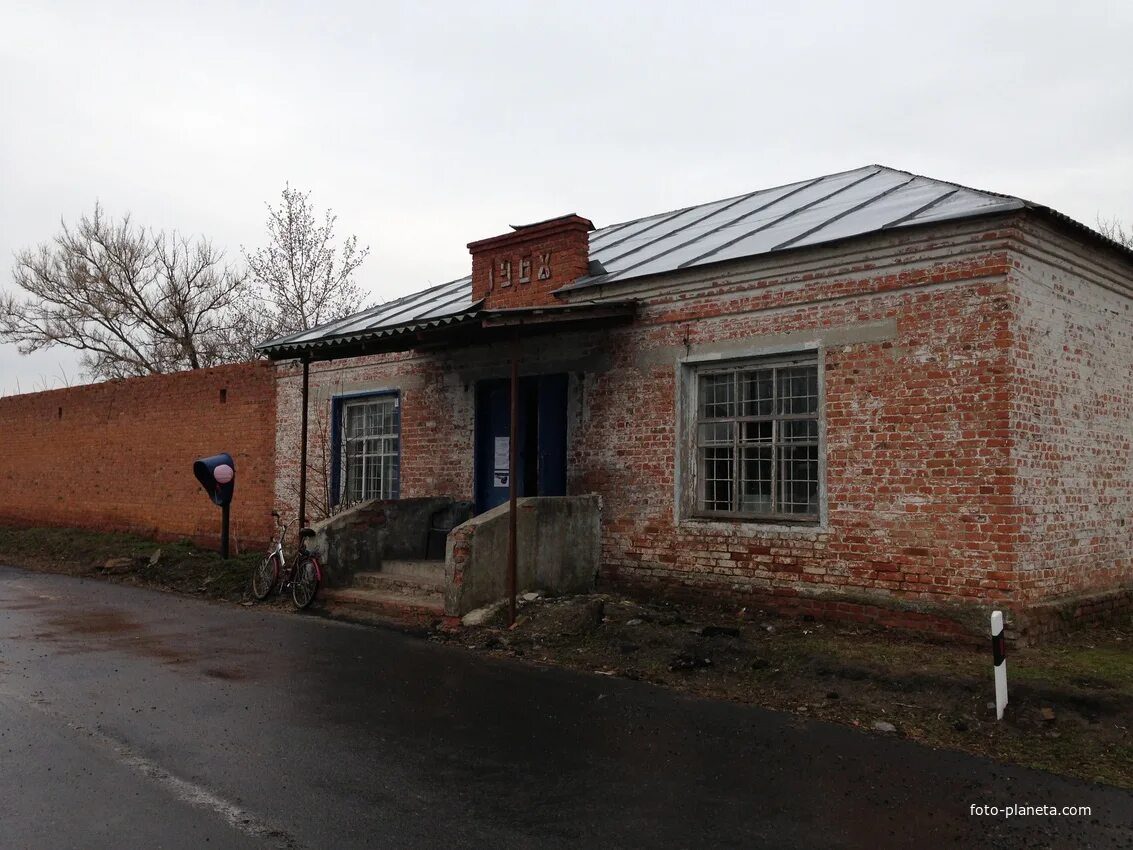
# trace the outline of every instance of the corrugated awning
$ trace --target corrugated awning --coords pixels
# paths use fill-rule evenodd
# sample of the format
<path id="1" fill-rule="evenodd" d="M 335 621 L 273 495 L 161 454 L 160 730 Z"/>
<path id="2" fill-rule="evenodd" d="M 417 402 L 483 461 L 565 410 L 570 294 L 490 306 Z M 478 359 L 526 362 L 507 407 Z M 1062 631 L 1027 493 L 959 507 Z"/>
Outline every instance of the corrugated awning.
<path id="1" fill-rule="evenodd" d="M 517 333 L 526 336 L 568 329 L 587 329 L 630 320 L 636 311 L 636 302 L 627 301 L 490 310 L 481 309 L 479 302 L 470 310 L 438 317 L 421 319 L 387 327 L 349 331 L 334 335 L 314 335 L 308 339 L 285 338 L 260 346 L 259 350 L 273 360 L 301 359 L 319 361 L 422 348 L 435 349 L 489 343 L 502 338 L 513 338 Z"/>

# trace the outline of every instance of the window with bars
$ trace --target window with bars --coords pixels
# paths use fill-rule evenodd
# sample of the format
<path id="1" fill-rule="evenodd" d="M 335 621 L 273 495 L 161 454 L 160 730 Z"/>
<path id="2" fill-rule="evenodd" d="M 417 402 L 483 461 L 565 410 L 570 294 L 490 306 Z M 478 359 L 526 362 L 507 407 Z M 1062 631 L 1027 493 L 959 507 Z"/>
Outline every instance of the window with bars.
<path id="1" fill-rule="evenodd" d="M 697 514 L 748 519 L 819 521 L 820 514 L 818 365 L 815 356 L 803 359 L 741 364 L 724 368 L 702 368 L 696 372 L 697 412 L 695 442 L 695 510 Z"/>
<path id="2" fill-rule="evenodd" d="M 340 471 L 341 503 L 346 504 L 371 499 L 398 499 L 400 449 L 399 442 L 400 420 L 399 401 L 397 395 L 385 395 L 343 400 L 341 408 Z"/>

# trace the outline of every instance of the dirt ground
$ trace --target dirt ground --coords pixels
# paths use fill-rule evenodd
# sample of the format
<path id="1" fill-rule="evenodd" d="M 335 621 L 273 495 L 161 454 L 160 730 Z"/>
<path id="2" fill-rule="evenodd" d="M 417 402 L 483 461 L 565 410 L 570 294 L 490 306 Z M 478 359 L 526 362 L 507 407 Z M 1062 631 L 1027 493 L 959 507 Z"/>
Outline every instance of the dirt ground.
<path id="1" fill-rule="evenodd" d="M 1010 648 L 1008 662 L 1010 703 L 1003 722 L 994 718 L 990 641 L 976 641 L 970 646 L 933 642 L 883 629 L 780 618 L 756 610 L 728 611 L 596 594 L 522 600 L 516 628 L 505 628 L 502 611 L 482 626 L 426 633 L 429 639 L 466 649 L 644 681 L 706 697 L 748 703 L 915 740 L 931 746 L 961 750 L 1081 778 L 1133 789 L 1133 626 L 1129 620 L 1106 629 L 1085 630 L 1036 648 Z M 132 536 L 54 529 L 0 529 L 0 563 L 134 584 L 218 600 L 247 603 L 250 575 L 262 552 L 225 559 L 186 543 L 163 544 Z"/>

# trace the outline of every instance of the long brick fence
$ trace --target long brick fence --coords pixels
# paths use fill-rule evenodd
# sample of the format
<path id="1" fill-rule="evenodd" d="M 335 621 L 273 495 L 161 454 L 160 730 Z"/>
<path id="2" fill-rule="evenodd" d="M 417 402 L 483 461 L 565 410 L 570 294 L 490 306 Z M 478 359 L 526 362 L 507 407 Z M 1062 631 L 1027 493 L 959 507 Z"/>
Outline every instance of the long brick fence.
<path id="1" fill-rule="evenodd" d="M 211 504 L 191 473 L 194 459 L 225 450 L 235 457 L 238 481 L 232 511 L 232 532 L 238 547 L 258 546 L 270 537 L 275 471 L 275 382 L 271 363 L 253 362 L 201 370 L 94 384 L 58 390 L 0 398 L 0 523 L 15 525 L 46 525 L 141 533 L 163 539 L 191 538 L 209 546 L 219 539 L 219 509 Z"/>

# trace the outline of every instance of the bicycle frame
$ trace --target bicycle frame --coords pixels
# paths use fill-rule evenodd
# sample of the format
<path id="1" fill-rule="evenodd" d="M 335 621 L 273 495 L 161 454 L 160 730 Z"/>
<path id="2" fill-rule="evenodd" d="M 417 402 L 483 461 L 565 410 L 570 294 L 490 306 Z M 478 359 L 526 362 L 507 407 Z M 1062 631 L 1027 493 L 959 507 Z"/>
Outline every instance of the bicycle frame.
<path id="1" fill-rule="evenodd" d="M 283 543 L 288 528 L 293 524 L 295 520 L 291 520 L 279 529 L 279 533 L 272 541 L 272 548 L 268 555 L 275 557 L 281 569 L 286 566 L 286 560 L 284 556 Z"/>
<path id="2" fill-rule="evenodd" d="M 276 558 L 280 570 L 278 586 L 281 594 L 292 579 L 301 560 L 305 558 L 311 561 L 315 568 L 317 580 L 321 583 L 323 579 L 321 567 L 318 557 L 307 549 L 305 538 L 301 536 L 297 550 L 290 563 L 286 559 L 283 545 L 288 529 L 297 521 L 293 519 L 286 523 L 280 528 L 278 536 L 273 539 L 273 544 L 268 556 Z"/>

